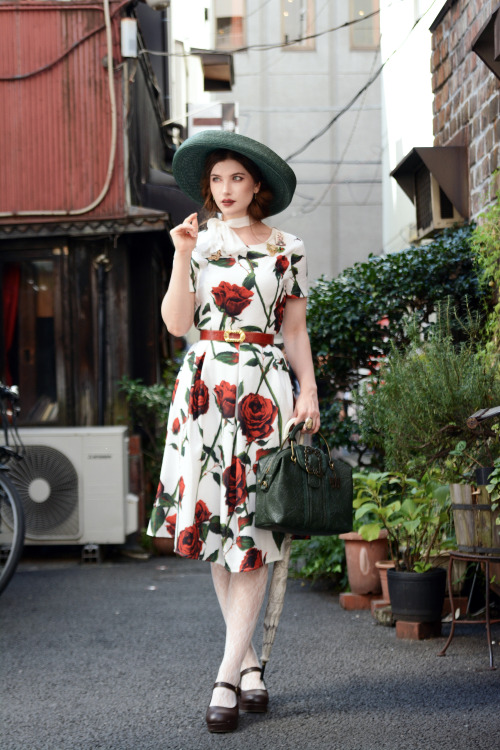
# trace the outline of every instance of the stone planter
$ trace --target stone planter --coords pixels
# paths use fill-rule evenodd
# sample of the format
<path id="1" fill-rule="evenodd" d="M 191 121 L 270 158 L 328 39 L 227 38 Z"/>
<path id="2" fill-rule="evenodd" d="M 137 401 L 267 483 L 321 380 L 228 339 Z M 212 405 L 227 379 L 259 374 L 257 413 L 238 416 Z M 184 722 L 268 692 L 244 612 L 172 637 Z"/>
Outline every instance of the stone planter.
<path id="1" fill-rule="evenodd" d="M 378 539 L 370 542 L 365 541 L 357 532 L 352 532 L 340 534 L 339 538 L 345 541 L 345 552 L 349 585 L 352 592 L 359 595 L 378 594 L 382 591 L 379 572 L 375 564 L 378 560 L 386 560 L 388 552 L 387 531 L 382 530 Z"/>

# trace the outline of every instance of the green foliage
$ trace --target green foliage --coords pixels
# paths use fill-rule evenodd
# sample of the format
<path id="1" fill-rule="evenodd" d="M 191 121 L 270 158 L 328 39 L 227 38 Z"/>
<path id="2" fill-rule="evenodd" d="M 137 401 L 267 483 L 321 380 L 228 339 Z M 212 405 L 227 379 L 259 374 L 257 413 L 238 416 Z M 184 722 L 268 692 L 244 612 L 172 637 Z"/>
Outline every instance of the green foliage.
<path id="1" fill-rule="evenodd" d="M 292 543 L 290 559 L 290 573 L 291 577 L 305 578 L 314 581 L 322 579 L 329 579 L 341 589 L 345 588 L 347 584 L 344 544 L 337 536 L 322 536 L 304 540 L 297 540 Z"/>
<path id="2" fill-rule="evenodd" d="M 146 482 L 153 493 L 158 483 L 164 448 L 168 417 L 175 380 L 179 367 L 179 360 L 173 359 L 167 361 L 163 376 L 163 382 L 147 386 L 140 379 L 136 380 L 123 376 L 119 383 L 120 390 L 124 392 L 129 411 L 129 427 L 131 431 L 141 433 L 146 478 Z"/>
<path id="3" fill-rule="evenodd" d="M 447 308 L 438 317 L 438 322 L 426 341 L 422 341 L 416 328 L 410 331 L 410 346 L 401 350 L 393 346 L 385 365 L 381 369 L 379 383 L 365 384 L 358 395 L 360 429 L 363 441 L 385 453 L 386 468 L 393 471 L 410 472 L 415 476 L 420 476 L 436 462 L 448 472 L 447 480 L 460 482 L 462 473 L 471 467 L 470 455 L 481 465 L 489 453 L 493 459 L 500 454 L 500 445 L 495 433 L 490 431 L 481 437 L 467 427 L 467 418 L 477 410 L 500 404 L 500 375 L 497 358 L 478 357 L 477 334 L 477 322 L 472 317 L 464 327 L 467 340 L 455 345 L 448 323 L 451 313 Z M 462 461 L 458 454 L 448 456 L 457 448 L 457 440 L 465 443 Z"/>
<path id="4" fill-rule="evenodd" d="M 467 298 L 473 311 L 481 307 L 485 292 L 479 285 L 473 256 L 469 244 L 471 226 L 447 231 L 427 245 L 409 248 L 403 251 L 385 256 L 370 256 L 366 263 L 357 263 L 332 281 L 322 277 L 311 290 L 308 303 L 308 325 L 318 382 L 323 427 L 333 438 L 334 444 L 356 448 L 357 425 L 342 410 L 337 394 L 353 391 L 367 373 L 377 377 L 380 364 L 391 349 L 391 343 L 400 346 L 408 343 L 407 329 L 409 320 L 415 320 L 420 331 L 427 328 L 439 302 L 447 298 L 451 299 L 453 304 L 462 307 Z"/>
<path id="5" fill-rule="evenodd" d="M 381 530 L 386 529 L 388 533 L 389 548 L 396 570 L 423 572 L 432 567 L 431 556 L 452 545 L 449 536 L 451 527 L 449 486 L 443 484 L 439 471 L 431 470 L 418 480 L 399 473 L 380 472 L 358 473 L 354 474 L 354 486 L 355 494 L 353 506 L 356 510 L 354 518 L 362 523 L 357 532 L 367 541 L 377 539 Z"/>
<path id="6" fill-rule="evenodd" d="M 479 218 L 479 222 L 471 236 L 471 248 L 476 254 L 480 275 L 481 282 L 486 293 L 492 298 L 491 309 L 486 322 L 486 330 L 488 338 L 487 349 L 497 352 L 500 348 L 500 299 L 499 295 L 500 283 L 500 189 L 496 194 L 496 200 Z M 498 178 L 498 172 L 495 177 Z"/>

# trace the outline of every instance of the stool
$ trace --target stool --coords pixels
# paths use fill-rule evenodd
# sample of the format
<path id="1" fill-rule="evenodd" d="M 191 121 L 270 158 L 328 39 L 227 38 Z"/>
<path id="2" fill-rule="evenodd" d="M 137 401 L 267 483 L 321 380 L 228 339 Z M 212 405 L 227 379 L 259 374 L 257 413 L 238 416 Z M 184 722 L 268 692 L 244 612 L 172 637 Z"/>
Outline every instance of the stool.
<path id="1" fill-rule="evenodd" d="M 486 630 L 488 642 L 490 670 L 497 669 L 494 665 L 491 638 L 491 633 L 490 624 L 499 623 L 500 619 L 490 619 L 490 607 L 489 566 L 491 562 L 495 563 L 500 562 L 500 552 L 496 554 L 475 553 L 454 551 L 450 551 L 448 574 L 448 588 L 452 620 L 450 633 L 444 647 L 438 656 L 445 656 L 447 648 L 450 644 L 453 637 L 456 624 L 486 624 Z M 452 570 L 454 560 L 459 560 L 485 564 L 485 604 L 486 608 L 485 615 L 485 619 L 463 619 L 457 620 L 455 617 L 455 609 L 453 601 L 452 578 Z M 468 614 L 468 607 L 466 614 Z"/>

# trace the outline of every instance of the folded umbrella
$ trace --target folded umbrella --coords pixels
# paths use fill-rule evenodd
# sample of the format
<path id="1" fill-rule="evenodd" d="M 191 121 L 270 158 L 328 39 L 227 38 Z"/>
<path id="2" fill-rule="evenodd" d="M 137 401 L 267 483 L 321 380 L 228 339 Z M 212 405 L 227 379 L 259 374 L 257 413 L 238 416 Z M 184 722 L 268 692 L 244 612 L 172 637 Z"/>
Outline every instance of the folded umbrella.
<path id="1" fill-rule="evenodd" d="M 282 545 L 283 558 L 275 563 L 269 589 L 268 601 L 264 618 L 264 624 L 263 643 L 261 659 L 262 663 L 261 677 L 263 677 L 266 665 L 269 659 L 277 628 L 283 607 L 287 581 L 292 536 L 289 534 L 285 534 Z"/>

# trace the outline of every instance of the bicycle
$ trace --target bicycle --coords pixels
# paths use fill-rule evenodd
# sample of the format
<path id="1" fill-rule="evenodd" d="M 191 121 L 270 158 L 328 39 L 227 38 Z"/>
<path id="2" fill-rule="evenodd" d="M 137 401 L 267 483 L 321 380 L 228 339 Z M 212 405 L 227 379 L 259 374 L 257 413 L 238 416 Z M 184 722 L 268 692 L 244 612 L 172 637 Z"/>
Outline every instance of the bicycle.
<path id="1" fill-rule="evenodd" d="M 12 462 L 23 458 L 24 449 L 17 430 L 17 418 L 20 411 L 19 395 L 16 387 L 9 388 L 0 382 L 0 410 L 1 428 L 4 434 L 4 445 L 0 446 L 0 595 L 6 587 L 14 574 L 23 550 L 25 531 L 25 523 L 22 502 L 17 489 L 8 474 Z"/>

